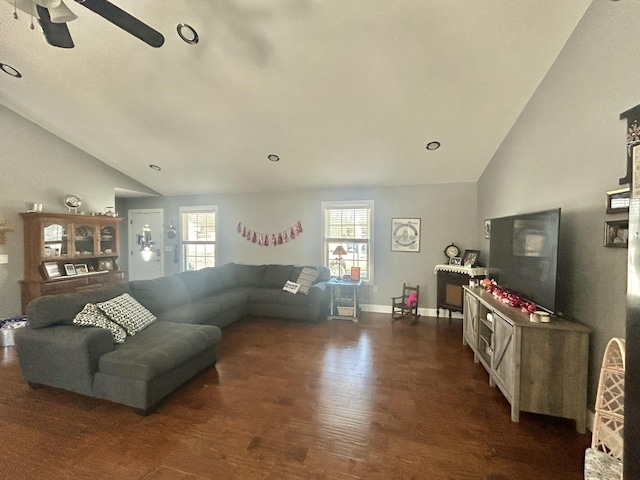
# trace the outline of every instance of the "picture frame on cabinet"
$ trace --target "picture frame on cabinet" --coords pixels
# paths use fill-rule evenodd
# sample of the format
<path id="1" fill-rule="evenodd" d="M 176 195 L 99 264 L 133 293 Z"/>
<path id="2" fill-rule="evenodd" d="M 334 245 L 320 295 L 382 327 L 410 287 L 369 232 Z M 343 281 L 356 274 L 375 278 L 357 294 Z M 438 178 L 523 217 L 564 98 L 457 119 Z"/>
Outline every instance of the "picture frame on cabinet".
<path id="1" fill-rule="evenodd" d="M 466 267 L 474 267 L 477 263 L 480 252 L 479 250 L 465 250 L 462 259 L 462 265 Z"/>
<path id="2" fill-rule="evenodd" d="M 108 258 L 110 259 L 102 259 L 99 261 L 98 268 L 99 271 L 110 271 L 114 270 L 114 263 L 113 259 Z"/>
<path id="3" fill-rule="evenodd" d="M 449 264 L 452 265 L 458 265 L 458 266 L 462 265 L 462 257 L 451 257 L 449 261 Z"/>
<path id="4" fill-rule="evenodd" d="M 88 268 L 86 264 L 75 264 L 74 266 L 77 274 L 85 274 L 89 272 Z"/>
<path id="5" fill-rule="evenodd" d="M 626 220 L 610 221 L 605 222 L 604 242 L 604 246 L 609 247 L 615 247 L 628 248 L 628 239 L 629 219 L 624 219 Z"/>
<path id="6" fill-rule="evenodd" d="M 606 213 L 610 214 L 628 212 L 630 203 L 630 187 L 609 191 L 606 193 L 607 197 Z"/>
<path id="7" fill-rule="evenodd" d="M 67 276 L 72 276 L 77 274 L 76 270 L 73 264 L 66 264 L 64 265 L 65 271 Z"/>
<path id="8" fill-rule="evenodd" d="M 42 266 L 44 274 L 47 279 L 51 279 L 56 278 L 62 276 L 57 262 L 43 262 Z"/>

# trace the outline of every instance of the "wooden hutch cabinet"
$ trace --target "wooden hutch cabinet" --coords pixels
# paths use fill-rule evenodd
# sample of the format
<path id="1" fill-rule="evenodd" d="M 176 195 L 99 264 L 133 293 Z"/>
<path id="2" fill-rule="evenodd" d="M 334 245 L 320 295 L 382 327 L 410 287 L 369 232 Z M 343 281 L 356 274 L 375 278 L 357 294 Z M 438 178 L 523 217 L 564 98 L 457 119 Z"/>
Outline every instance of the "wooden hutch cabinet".
<path id="1" fill-rule="evenodd" d="M 21 281 L 22 293 L 22 308 L 24 314 L 27 305 L 31 300 L 44 295 L 67 293 L 100 288 L 106 284 L 124 281 L 125 273 L 118 268 L 117 262 L 119 246 L 119 227 L 120 217 L 46 213 L 22 213 L 24 225 L 25 269 L 25 278 Z"/>

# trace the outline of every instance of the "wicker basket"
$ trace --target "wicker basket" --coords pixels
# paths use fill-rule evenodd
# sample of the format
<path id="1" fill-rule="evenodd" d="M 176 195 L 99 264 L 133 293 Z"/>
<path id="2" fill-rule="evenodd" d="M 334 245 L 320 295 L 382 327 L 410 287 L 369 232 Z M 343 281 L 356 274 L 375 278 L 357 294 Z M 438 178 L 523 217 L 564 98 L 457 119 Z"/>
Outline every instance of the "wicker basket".
<path id="1" fill-rule="evenodd" d="M 353 316 L 354 314 L 354 307 L 342 306 L 337 306 L 338 314 L 338 315 L 343 316 Z"/>

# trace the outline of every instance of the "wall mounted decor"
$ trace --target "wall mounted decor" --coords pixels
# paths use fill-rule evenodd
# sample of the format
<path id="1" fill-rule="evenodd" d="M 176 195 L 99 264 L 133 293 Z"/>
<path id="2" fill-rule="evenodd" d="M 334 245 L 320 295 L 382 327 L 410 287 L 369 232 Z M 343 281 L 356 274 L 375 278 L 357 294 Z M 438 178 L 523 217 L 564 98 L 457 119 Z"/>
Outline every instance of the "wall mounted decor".
<path id="1" fill-rule="evenodd" d="M 281 245 L 297 238 L 303 231 L 300 220 L 297 223 L 286 229 L 277 233 L 260 233 L 249 228 L 241 222 L 238 223 L 237 228 L 238 233 L 249 242 L 262 246 L 274 246 Z"/>
<path id="2" fill-rule="evenodd" d="M 391 251 L 404 252 L 420 252 L 420 218 L 392 218 L 391 233 Z"/>
<path id="3" fill-rule="evenodd" d="M 628 247 L 628 239 L 629 219 L 625 220 L 611 221 L 605 222 L 604 242 L 604 246 L 611 247 Z"/>
<path id="4" fill-rule="evenodd" d="M 6 240 L 5 235 L 6 233 L 15 231 L 13 227 L 8 225 L 4 219 L 0 219 L 0 245 L 4 245 Z"/>
<path id="5" fill-rule="evenodd" d="M 484 220 L 484 238 L 486 239 L 490 239 L 491 235 L 491 220 L 487 220 Z"/>
<path id="6" fill-rule="evenodd" d="M 607 192 L 607 204 L 606 213 L 611 214 L 615 213 L 628 212 L 630 203 L 630 187 L 614 190 Z"/>

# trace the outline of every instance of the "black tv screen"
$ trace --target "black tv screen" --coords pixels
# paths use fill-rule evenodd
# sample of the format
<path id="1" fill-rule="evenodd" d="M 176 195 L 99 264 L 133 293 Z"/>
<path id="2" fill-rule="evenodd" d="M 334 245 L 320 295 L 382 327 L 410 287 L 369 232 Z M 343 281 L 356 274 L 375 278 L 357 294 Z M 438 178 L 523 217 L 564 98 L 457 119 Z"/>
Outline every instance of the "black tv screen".
<path id="1" fill-rule="evenodd" d="M 489 264 L 488 269 L 489 277 L 497 282 L 499 286 L 510 290 L 527 300 L 534 302 L 542 309 L 555 314 L 557 309 L 556 296 L 560 223 L 560 208 L 557 209 L 499 218 L 491 219 L 491 230 Z"/>

